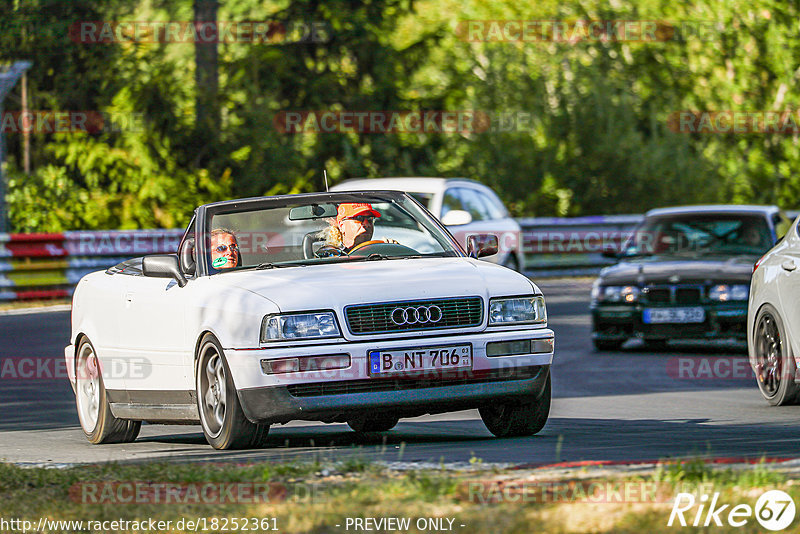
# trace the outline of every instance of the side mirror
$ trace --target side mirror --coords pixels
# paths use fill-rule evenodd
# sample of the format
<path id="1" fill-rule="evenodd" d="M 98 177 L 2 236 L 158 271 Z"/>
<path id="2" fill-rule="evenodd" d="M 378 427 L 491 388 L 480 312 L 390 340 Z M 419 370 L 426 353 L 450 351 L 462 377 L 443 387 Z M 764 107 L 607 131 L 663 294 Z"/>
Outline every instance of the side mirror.
<path id="1" fill-rule="evenodd" d="M 477 258 L 494 255 L 498 253 L 498 240 L 497 236 L 489 234 L 474 234 L 467 237 L 467 252 L 470 257 Z"/>
<path id="2" fill-rule="evenodd" d="M 442 217 L 441 222 L 446 226 L 457 226 L 464 225 L 468 224 L 472 222 L 472 217 L 470 213 L 466 211 L 460 210 L 450 210 Z"/>
<path id="3" fill-rule="evenodd" d="M 194 275 L 196 271 L 196 256 L 195 239 L 192 237 L 188 237 L 182 244 L 180 250 L 180 267 L 183 273 L 190 275 Z"/>
<path id="4" fill-rule="evenodd" d="M 178 256 L 174 254 L 157 254 L 145 256 L 142 263 L 142 269 L 144 276 L 158 278 L 171 278 L 176 280 L 179 287 L 184 287 L 188 282 L 179 268 Z"/>
<path id="5" fill-rule="evenodd" d="M 601 254 L 603 258 L 615 259 L 619 259 L 621 255 L 620 252 L 615 249 L 611 247 L 608 247 L 603 250 Z"/>

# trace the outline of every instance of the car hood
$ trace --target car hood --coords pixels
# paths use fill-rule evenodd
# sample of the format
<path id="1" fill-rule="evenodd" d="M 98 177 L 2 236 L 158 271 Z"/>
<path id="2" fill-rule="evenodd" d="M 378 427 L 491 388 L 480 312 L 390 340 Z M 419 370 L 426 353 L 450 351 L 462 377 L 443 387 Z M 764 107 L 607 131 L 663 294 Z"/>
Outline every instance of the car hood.
<path id="1" fill-rule="evenodd" d="M 759 258 L 749 255 L 731 257 L 678 258 L 674 257 L 662 257 L 637 260 L 622 261 L 616 265 L 603 269 L 600 276 L 603 284 L 625 284 L 629 283 L 648 284 L 691 282 L 723 281 L 749 283 L 753 269 L 753 264 Z"/>
<path id="2" fill-rule="evenodd" d="M 252 270 L 217 274 L 212 277 L 215 283 L 246 290 L 260 295 L 275 303 L 282 312 L 327 309 L 341 310 L 345 306 L 354 304 L 464 296 L 515 296 L 541 292 L 526 277 L 508 269 L 486 262 L 464 258 L 420 258 L 401 260 L 387 260 L 303 266 L 256 271 Z"/>

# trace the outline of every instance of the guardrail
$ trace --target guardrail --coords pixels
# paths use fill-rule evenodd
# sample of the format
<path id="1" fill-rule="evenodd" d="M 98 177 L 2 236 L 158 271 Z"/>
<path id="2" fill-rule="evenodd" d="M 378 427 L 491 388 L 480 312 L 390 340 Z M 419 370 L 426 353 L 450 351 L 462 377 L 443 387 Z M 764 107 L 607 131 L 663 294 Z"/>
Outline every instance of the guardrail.
<path id="1" fill-rule="evenodd" d="M 23 300 L 70 297 L 79 279 L 90 272 L 105 269 L 128 258 L 154 253 L 175 252 L 183 230 L 146 230 L 142 231 L 84 231 L 53 234 L 0 234 L 0 300 Z"/>
<path id="2" fill-rule="evenodd" d="M 529 218 L 517 219 L 522 229 L 523 250 L 525 254 L 525 272 L 537 276 L 562 276 L 595 275 L 604 266 L 613 264 L 614 260 L 602 257 L 602 251 L 609 248 L 619 249 L 623 242 L 639 222 L 643 220 L 643 215 L 618 215 L 569 218 Z"/>
<path id="3" fill-rule="evenodd" d="M 129 258 L 148 254 L 175 252 L 184 230 L 131 230 L 127 231 L 82 231 L 47 234 L 0 234 L 0 301 L 63 298 L 71 296 L 75 286 L 82 276 L 91 272 L 105 269 Z M 602 266 L 613 263 L 600 255 L 606 246 L 619 246 L 621 242 L 642 217 L 633 215 L 568 218 L 533 218 L 519 219 L 523 232 L 523 248 L 526 259 L 526 272 L 538 276 L 568 276 L 596 274 Z"/>

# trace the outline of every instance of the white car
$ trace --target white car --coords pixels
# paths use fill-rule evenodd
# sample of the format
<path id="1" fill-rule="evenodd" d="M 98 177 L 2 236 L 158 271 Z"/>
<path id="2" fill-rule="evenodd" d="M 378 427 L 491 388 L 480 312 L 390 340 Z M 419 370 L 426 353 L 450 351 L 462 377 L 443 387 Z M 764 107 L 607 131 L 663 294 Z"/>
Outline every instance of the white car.
<path id="1" fill-rule="evenodd" d="M 545 301 L 537 286 L 521 274 L 476 258 L 497 252 L 497 240 L 492 236 L 472 236 L 465 254 L 444 227 L 407 194 L 395 192 L 305 194 L 226 201 L 198 207 L 175 255 L 153 255 L 124 262 L 106 271 L 89 274 L 78 283 L 73 300 L 71 337 L 65 355 L 83 430 L 91 443 L 126 442 L 136 439 L 142 421 L 174 424 L 199 423 L 210 445 L 220 449 L 263 446 L 270 425 L 295 420 L 346 422 L 357 432 L 385 431 L 402 418 L 478 407 L 488 429 L 497 436 L 522 436 L 539 432 L 549 416 L 554 335 L 547 327 Z M 375 220 L 373 240 L 347 254 L 322 240 L 342 203 L 369 203 L 381 216 Z M 231 268 L 213 256 L 228 248 L 211 244 L 222 228 L 236 236 L 239 258 Z M 433 250 L 426 252 L 385 240 L 398 227 Z"/>
<path id="2" fill-rule="evenodd" d="M 763 397 L 772 405 L 787 405 L 800 403 L 800 326 L 800 309 L 797 305 L 797 299 L 800 294 L 800 230 L 797 219 L 792 224 L 781 241 L 757 261 L 752 275 L 747 317 L 748 349 L 749 359 Z"/>
<path id="3" fill-rule="evenodd" d="M 331 187 L 331 191 L 397 190 L 407 192 L 422 204 L 450 230 L 462 247 L 466 248 L 469 236 L 475 234 L 495 234 L 499 241 L 499 252 L 487 260 L 519 271 L 525 268 L 520 226 L 509 214 L 503 203 L 490 188 L 476 181 L 460 178 L 438 178 L 412 177 L 410 178 L 385 178 L 348 180 Z"/>

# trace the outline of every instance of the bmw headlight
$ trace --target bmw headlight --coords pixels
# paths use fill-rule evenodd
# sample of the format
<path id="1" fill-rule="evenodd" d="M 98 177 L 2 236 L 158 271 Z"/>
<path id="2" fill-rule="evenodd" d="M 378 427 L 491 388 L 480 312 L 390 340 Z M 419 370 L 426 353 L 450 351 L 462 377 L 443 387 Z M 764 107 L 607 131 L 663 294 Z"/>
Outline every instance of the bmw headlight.
<path id="1" fill-rule="evenodd" d="M 511 298 L 505 298 L 491 299 L 489 307 L 489 325 L 504 325 L 525 323 L 529 324 L 546 322 L 546 310 L 544 296 L 535 296 L 533 297 Z"/>
<path id="2" fill-rule="evenodd" d="M 599 301 L 604 302 L 612 302 L 631 303 L 635 302 L 639 299 L 640 291 L 637 286 L 627 285 L 629 286 L 612 286 L 598 287 L 595 298 Z"/>
<path id="3" fill-rule="evenodd" d="M 709 299 L 722 302 L 733 301 L 741 301 L 748 300 L 749 292 L 749 286 L 744 284 L 733 284 L 735 285 L 720 284 L 711 287 L 709 291 Z"/>
<path id="4" fill-rule="evenodd" d="M 340 336 L 340 332 L 333 312 L 316 312 L 312 313 L 277 315 L 266 316 L 262 322 L 261 341 L 265 342 L 296 339 L 325 338 Z"/>

